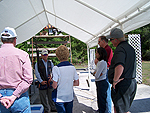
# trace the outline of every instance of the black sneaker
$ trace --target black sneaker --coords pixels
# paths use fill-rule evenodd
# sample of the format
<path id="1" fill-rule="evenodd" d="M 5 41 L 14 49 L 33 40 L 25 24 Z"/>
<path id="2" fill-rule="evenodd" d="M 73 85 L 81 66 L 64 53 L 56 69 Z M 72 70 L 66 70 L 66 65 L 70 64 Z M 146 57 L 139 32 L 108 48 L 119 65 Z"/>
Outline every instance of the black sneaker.
<path id="1" fill-rule="evenodd" d="M 57 112 L 56 108 L 55 110 L 51 110 L 51 112 Z"/>

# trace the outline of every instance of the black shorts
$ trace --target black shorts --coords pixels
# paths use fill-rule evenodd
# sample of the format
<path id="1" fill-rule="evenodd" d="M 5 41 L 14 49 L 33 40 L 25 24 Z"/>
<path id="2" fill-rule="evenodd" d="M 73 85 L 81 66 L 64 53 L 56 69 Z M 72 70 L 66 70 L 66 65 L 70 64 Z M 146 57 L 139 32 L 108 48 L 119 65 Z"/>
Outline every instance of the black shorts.
<path id="1" fill-rule="evenodd" d="M 137 83 L 135 79 L 124 79 L 118 83 L 115 87 L 115 89 L 112 88 L 111 90 L 111 94 L 112 100 L 116 109 L 117 113 L 121 113 L 128 112 L 129 109 L 132 103 L 135 96 L 137 87 Z"/>

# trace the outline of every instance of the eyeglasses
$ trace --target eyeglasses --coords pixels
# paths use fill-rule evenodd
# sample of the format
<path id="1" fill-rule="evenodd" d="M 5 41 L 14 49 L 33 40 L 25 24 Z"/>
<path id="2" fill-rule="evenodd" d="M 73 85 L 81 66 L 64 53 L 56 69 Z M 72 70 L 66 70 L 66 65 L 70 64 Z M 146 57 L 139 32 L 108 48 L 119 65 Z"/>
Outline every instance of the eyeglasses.
<path id="1" fill-rule="evenodd" d="M 115 40 L 111 38 L 110 41 Z"/>

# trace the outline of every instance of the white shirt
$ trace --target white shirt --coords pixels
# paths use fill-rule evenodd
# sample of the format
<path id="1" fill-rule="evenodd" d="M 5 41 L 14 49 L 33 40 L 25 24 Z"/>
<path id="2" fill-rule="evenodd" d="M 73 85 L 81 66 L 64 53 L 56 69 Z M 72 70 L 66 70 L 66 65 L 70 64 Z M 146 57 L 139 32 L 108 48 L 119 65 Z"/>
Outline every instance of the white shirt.
<path id="1" fill-rule="evenodd" d="M 79 78 L 76 71 L 75 67 L 72 65 L 67 61 L 59 63 L 64 65 L 59 66 L 61 65 L 57 66 L 54 66 L 52 71 L 53 77 L 53 79 L 56 83 L 57 81 L 57 93 L 56 102 L 70 102 L 72 101 L 74 97 L 73 96 L 73 82 L 74 80 L 78 80 Z"/>
<path id="2" fill-rule="evenodd" d="M 100 81 L 106 79 L 107 69 L 107 62 L 103 60 L 99 61 L 98 60 L 97 66 L 95 72 L 96 70 L 95 77 L 95 81 Z M 102 72 L 102 76 L 100 76 L 101 74 Z"/>

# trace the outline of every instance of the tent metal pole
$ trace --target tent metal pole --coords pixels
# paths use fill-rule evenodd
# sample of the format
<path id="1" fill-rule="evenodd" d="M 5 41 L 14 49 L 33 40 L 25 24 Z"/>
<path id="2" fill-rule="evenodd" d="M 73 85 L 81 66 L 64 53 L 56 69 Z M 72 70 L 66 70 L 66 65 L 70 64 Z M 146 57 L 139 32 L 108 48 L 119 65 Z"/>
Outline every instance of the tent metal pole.
<path id="1" fill-rule="evenodd" d="M 122 25 L 125 23 L 129 20 L 133 19 L 135 17 L 148 10 L 148 9 L 150 9 L 150 6 L 146 7 L 145 9 L 139 11 L 141 11 L 133 15 L 127 19 L 121 22 L 120 24 L 118 24 L 113 27 L 112 28 L 118 27 L 119 25 Z M 86 42 L 88 45 L 91 42 L 96 39 L 99 34 L 101 34 L 103 32 L 106 31 L 105 33 L 109 32 L 110 30 L 107 30 L 108 28 L 111 28 L 111 26 L 113 26 L 114 25 L 114 23 L 111 23 L 108 25 L 102 30 L 99 33 L 96 34 L 96 37 L 94 37 L 90 39 Z M 123 28 L 121 28 L 123 30 Z M 107 31 L 106 30 L 107 30 Z"/>
<path id="2" fill-rule="evenodd" d="M 71 45 L 71 38 L 69 34 L 69 36 L 70 48 L 70 63 L 72 63 L 72 58 Z"/>
<path id="3" fill-rule="evenodd" d="M 32 68 L 33 72 L 32 70 L 33 76 L 33 85 L 34 87 L 33 88 L 35 94 L 35 83 L 34 78 L 35 80 L 34 75 L 34 67 L 33 54 L 33 36 L 32 39 Z"/>
<path id="4" fill-rule="evenodd" d="M 47 16 L 45 7 L 43 1 L 44 0 L 41 0 L 41 1 L 45 14 L 48 24 L 49 24 L 48 16 Z"/>
<path id="5" fill-rule="evenodd" d="M 32 39 L 32 67 L 34 67 L 33 58 L 33 36 Z"/>
<path id="6" fill-rule="evenodd" d="M 130 20 L 144 12 L 148 10 L 149 8 L 150 10 L 150 6 L 146 7 L 145 9 L 141 10 L 139 10 L 141 11 L 133 15 L 127 19 L 120 23 L 123 24 L 129 20 Z"/>
<path id="7" fill-rule="evenodd" d="M 121 23 L 120 25 L 120 29 L 123 30 L 123 27 Z"/>
<path id="8" fill-rule="evenodd" d="M 129 20 L 130 20 L 144 12 L 150 9 L 150 6 L 146 7 L 145 9 L 141 10 L 139 10 L 141 11 L 133 15 L 127 19 L 123 21 L 118 25 L 116 25 L 113 27 L 111 28 L 119 27 L 117 26 L 121 25 L 120 28 L 122 26 L 121 30 L 122 29 L 123 31 L 123 26 L 122 25 Z M 107 27 L 106 27 L 105 30 L 109 28 Z M 110 31 L 109 29 L 107 32 L 104 33 L 106 33 Z M 110 26 L 109 25 L 109 27 L 110 27 Z"/>
<path id="9" fill-rule="evenodd" d="M 35 18 L 39 15 L 43 13 L 45 11 L 41 11 L 41 12 L 30 18 L 26 21 L 14 28 L 17 29 L 25 24 L 31 20 Z M 41 21 L 39 22 L 41 23 Z M 42 25 L 43 24 L 41 24 L 41 25 Z"/>
<path id="10" fill-rule="evenodd" d="M 87 7 L 91 9 L 104 16 L 108 18 L 117 23 L 120 23 L 118 20 L 103 12 L 99 10 L 88 4 L 84 2 L 79 0 L 74 0 L 76 1 Z"/>
<path id="11" fill-rule="evenodd" d="M 88 62 L 88 77 L 87 81 L 90 88 L 91 91 L 91 85 L 90 72 L 90 68 L 89 55 L 89 46 L 87 44 L 87 50 Z"/>
<path id="12" fill-rule="evenodd" d="M 62 18 L 48 11 L 45 11 L 48 13 L 52 15 L 65 22 L 83 31 L 90 35 L 91 35 L 95 37 L 95 35 L 80 27 Z"/>

